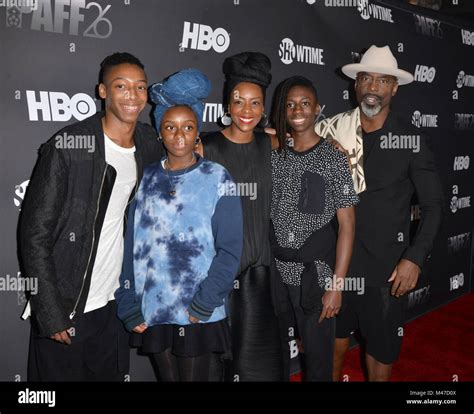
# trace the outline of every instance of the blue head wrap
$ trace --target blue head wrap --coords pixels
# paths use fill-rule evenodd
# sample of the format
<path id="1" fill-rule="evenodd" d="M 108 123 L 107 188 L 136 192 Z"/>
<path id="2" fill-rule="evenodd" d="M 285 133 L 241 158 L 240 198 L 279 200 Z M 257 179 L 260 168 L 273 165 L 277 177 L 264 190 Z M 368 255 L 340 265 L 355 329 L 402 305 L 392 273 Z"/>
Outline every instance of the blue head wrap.
<path id="1" fill-rule="evenodd" d="M 191 108 L 195 114 L 198 122 L 198 128 L 201 129 L 204 106 L 203 100 L 209 95 L 211 88 L 211 84 L 207 76 L 197 69 L 184 69 L 172 75 L 162 82 L 153 84 L 150 88 L 150 97 L 152 102 L 156 104 L 154 111 L 154 116 L 157 130 L 160 129 L 162 118 L 167 109 L 174 106 L 185 105 Z"/>

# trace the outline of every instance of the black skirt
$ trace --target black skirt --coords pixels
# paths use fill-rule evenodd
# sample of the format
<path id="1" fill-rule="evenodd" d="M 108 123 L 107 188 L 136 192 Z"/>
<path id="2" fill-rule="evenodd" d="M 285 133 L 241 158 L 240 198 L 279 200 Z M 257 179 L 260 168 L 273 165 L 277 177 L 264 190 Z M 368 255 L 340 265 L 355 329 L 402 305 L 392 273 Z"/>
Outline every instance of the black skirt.
<path id="1" fill-rule="evenodd" d="M 269 268 L 264 266 L 250 268 L 238 276 L 239 288 L 233 290 L 230 299 L 230 314 L 232 338 L 232 360 L 226 374 L 227 379 L 231 381 L 280 381 L 284 380 L 283 354 L 278 321 L 273 310 Z"/>
<path id="2" fill-rule="evenodd" d="M 149 354 L 160 353 L 171 348 L 171 353 L 176 356 L 183 357 L 194 357 L 209 353 L 224 353 L 229 351 L 231 347 L 231 340 L 230 329 L 226 318 L 220 321 L 209 323 L 201 323 L 186 325 L 165 324 L 152 326 L 147 329 L 141 334 L 132 332 L 129 346 L 139 348 L 141 352 Z"/>

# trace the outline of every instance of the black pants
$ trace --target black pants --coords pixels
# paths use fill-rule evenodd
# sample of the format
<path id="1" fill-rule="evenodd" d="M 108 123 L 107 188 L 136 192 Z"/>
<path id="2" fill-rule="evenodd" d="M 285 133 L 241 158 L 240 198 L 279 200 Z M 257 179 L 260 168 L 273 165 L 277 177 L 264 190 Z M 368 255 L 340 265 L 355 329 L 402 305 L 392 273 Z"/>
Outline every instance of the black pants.
<path id="1" fill-rule="evenodd" d="M 335 318 L 325 319 L 319 324 L 320 311 L 310 314 L 305 314 L 300 304 L 301 298 L 301 287 L 286 285 L 296 321 L 300 337 L 302 341 L 304 350 L 305 374 L 307 381 L 332 381 L 333 357 L 335 334 Z"/>
<path id="2" fill-rule="evenodd" d="M 110 301 L 106 306 L 79 316 L 73 325 L 74 333 L 71 337 L 71 345 L 66 345 L 50 339 L 38 336 L 33 322 L 31 331 L 28 364 L 28 381 L 124 381 L 129 371 L 129 348 L 128 343 L 129 335 L 116 315 L 116 306 L 115 301 Z"/>

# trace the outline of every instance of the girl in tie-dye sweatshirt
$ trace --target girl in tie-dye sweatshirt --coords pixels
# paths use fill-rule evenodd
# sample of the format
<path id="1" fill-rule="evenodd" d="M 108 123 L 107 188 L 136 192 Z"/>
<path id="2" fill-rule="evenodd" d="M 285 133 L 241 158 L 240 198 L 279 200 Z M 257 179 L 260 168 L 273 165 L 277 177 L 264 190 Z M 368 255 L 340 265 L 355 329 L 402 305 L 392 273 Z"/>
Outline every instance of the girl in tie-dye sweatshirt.
<path id="1" fill-rule="evenodd" d="M 211 355 L 230 351 L 230 335 L 227 323 L 226 302 L 239 267 L 243 242 L 241 201 L 232 190 L 235 185 L 230 175 L 223 166 L 205 159 L 194 153 L 202 112 L 202 95 L 196 85 L 206 89 L 207 78 L 197 70 L 185 70 L 173 75 L 165 83 L 152 86 L 152 98 L 157 104 L 155 119 L 168 155 L 146 168 L 134 200 L 130 206 L 126 233 L 123 269 L 116 295 L 119 317 L 132 333 L 132 344 L 140 347 L 155 359 L 161 378 L 165 380 L 207 380 Z"/>

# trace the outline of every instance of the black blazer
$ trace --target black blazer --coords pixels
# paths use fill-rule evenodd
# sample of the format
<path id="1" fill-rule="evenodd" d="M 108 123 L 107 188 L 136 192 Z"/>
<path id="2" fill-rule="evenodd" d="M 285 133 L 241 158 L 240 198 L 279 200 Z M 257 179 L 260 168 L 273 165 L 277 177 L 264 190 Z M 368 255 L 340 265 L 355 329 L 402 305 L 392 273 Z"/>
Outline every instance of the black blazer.
<path id="1" fill-rule="evenodd" d="M 403 258 L 410 260 L 421 267 L 431 251 L 435 237 L 441 224 L 443 208 L 443 199 L 440 179 L 437 173 L 433 154 L 420 130 L 400 120 L 396 115 L 390 113 L 382 129 L 369 134 L 364 134 L 364 171 L 367 190 L 359 194 L 361 203 L 356 207 L 356 232 L 352 259 L 348 275 L 352 277 L 365 277 L 367 286 L 388 286 L 387 281 L 399 260 Z M 410 245 L 410 207 L 413 193 L 416 192 L 421 212 L 421 218 L 416 235 Z M 401 136 L 411 136 L 411 139 L 400 140 Z M 394 148 L 397 142 L 406 148 Z"/>

